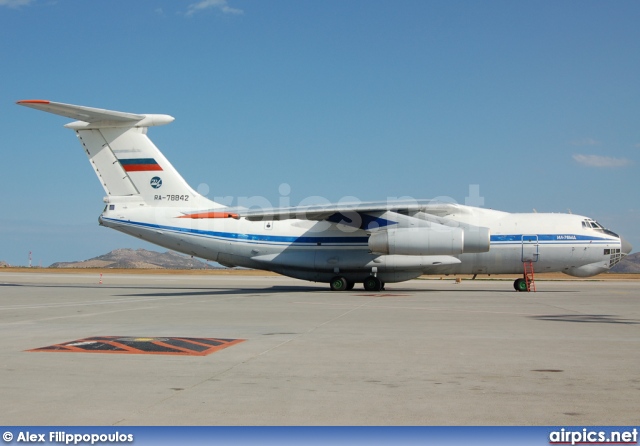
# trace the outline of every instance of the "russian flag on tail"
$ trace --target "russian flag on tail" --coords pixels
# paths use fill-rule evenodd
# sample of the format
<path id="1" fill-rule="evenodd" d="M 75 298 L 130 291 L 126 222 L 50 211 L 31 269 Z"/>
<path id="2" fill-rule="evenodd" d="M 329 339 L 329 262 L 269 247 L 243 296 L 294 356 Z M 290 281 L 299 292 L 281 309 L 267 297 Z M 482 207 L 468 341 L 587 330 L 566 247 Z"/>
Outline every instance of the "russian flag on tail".
<path id="1" fill-rule="evenodd" d="M 158 164 L 156 160 L 152 158 L 138 158 L 136 159 L 120 159 L 119 161 L 122 166 L 126 172 L 141 171 L 163 171 L 162 167 Z"/>

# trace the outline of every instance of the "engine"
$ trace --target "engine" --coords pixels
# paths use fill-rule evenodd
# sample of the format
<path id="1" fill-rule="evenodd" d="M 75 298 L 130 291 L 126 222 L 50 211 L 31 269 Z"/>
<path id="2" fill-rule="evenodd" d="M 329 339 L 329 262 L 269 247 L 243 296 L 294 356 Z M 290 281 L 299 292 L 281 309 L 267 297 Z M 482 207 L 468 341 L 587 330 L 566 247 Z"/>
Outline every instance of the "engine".
<path id="1" fill-rule="evenodd" d="M 429 227 L 411 228 L 392 228 L 385 231 L 376 232 L 371 235 L 368 242 L 369 248 L 374 253 L 397 255 L 457 255 L 465 253 L 489 252 L 490 242 L 489 228 L 474 227 L 464 230 L 459 227 L 455 227 L 433 224 Z"/>

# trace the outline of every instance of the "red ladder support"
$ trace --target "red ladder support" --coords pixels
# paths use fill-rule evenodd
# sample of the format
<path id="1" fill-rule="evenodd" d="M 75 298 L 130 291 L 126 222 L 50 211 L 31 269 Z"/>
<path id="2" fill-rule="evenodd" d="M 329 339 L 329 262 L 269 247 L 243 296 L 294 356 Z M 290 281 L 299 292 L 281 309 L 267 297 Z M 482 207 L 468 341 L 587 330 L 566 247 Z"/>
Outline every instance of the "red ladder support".
<path id="1" fill-rule="evenodd" d="M 527 287 L 527 291 L 531 291 L 532 287 L 534 292 L 536 292 L 533 263 L 532 261 L 523 261 L 524 271 L 524 277 Z"/>

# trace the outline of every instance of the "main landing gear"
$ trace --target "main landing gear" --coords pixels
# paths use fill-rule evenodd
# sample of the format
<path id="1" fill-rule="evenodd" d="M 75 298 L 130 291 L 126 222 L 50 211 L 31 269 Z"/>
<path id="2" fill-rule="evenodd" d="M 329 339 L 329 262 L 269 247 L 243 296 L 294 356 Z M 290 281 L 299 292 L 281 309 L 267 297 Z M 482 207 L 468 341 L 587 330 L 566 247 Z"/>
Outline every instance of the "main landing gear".
<path id="1" fill-rule="evenodd" d="M 345 291 L 353 289 L 355 283 L 347 280 L 345 277 L 337 276 L 332 279 L 330 283 L 330 287 L 332 291 Z"/>
<path id="2" fill-rule="evenodd" d="M 354 288 L 355 283 L 341 276 L 335 276 L 330 282 L 330 287 L 332 291 L 348 291 Z M 380 281 L 377 277 L 373 276 L 369 276 L 364 280 L 363 284 L 365 291 L 380 291 L 384 289 L 384 282 Z"/>
<path id="3" fill-rule="evenodd" d="M 384 283 L 374 276 L 369 276 L 364 280 L 363 285 L 365 290 L 368 291 L 380 291 L 384 289 Z"/>

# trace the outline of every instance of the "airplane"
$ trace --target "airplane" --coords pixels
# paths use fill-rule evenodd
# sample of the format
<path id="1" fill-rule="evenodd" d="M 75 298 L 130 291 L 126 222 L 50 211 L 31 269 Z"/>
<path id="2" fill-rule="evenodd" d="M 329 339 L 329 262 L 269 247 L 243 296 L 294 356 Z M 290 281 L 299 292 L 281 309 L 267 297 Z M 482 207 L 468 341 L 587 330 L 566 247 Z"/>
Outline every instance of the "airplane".
<path id="1" fill-rule="evenodd" d="M 351 290 L 357 282 L 367 291 L 380 292 L 386 284 L 410 280 L 423 275 L 490 274 L 519 274 L 513 285 L 516 291 L 529 291 L 532 268 L 537 272 L 562 272 L 572 276 L 587 277 L 607 271 L 633 250 L 627 241 L 590 218 L 572 214 L 548 213 L 513 213 L 431 200 L 413 200 L 332 204 L 262 209 L 230 207 L 213 201 L 193 190 L 147 136 L 148 128 L 167 124 L 175 120 L 172 116 L 160 114 L 136 114 L 41 100 L 21 100 L 17 104 L 76 120 L 64 126 L 75 132 L 106 193 L 104 210 L 99 217 L 99 224 L 173 250 L 229 266 L 271 271 L 294 278 L 328 284 L 333 291 Z"/>

